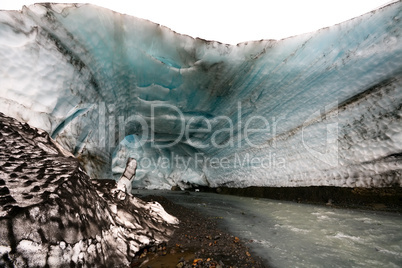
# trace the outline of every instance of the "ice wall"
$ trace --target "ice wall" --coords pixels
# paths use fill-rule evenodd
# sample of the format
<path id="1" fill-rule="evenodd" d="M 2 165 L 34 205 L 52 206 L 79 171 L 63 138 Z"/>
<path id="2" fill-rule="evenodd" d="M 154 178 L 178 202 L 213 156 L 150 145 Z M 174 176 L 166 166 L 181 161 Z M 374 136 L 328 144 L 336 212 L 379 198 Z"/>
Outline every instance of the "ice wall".
<path id="1" fill-rule="evenodd" d="M 91 5 L 38 4 L 23 8 L 22 12 L 0 11 L 0 111 L 48 131 L 61 144 L 81 159 L 91 176 L 104 179 L 122 173 L 129 156 L 138 160 L 137 177 L 134 186 L 152 188 L 170 188 L 173 184 L 185 187 L 192 184 L 199 185 L 241 187 L 253 185 L 266 186 L 296 186 L 321 185 L 377 187 L 402 184 L 402 110 L 402 69 L 401 20 L 402 2 L 401 1 L 343 23 L 314 32 L 277 41 L 265 40 L 242 43 L 235 46 L 180 35 L 163 26 Z"/>

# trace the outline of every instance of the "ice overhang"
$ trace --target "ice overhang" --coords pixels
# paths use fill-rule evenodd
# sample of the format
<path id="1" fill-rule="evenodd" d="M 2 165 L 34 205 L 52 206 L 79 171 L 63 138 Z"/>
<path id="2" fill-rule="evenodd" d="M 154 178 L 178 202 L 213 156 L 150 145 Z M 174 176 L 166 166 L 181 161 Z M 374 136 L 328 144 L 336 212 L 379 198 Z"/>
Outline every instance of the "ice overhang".
<path id="1" fill-rule="evenodd" d="M 234 46 L 180 35 L 160 25 L 91 5 L 36 4 L 19 11 L 0 11 L 0 104 L 0 111 L 48 131 L 56 140 L 82 160 L 89 174 L 97 178 L 108 178 L 123 171 L 128 156 L 138 160 L 136 187 L 169 188 L 173 185 L 185 186 L 192 185 L 243 187 L 248 186 L 304 186 L 317 185 L 377 187 L 402 184 L 402 110 L 402 78 L 401 1 L 349 21 L 311 33 L 277 41 L 271 40 L 251 41 Z"/>

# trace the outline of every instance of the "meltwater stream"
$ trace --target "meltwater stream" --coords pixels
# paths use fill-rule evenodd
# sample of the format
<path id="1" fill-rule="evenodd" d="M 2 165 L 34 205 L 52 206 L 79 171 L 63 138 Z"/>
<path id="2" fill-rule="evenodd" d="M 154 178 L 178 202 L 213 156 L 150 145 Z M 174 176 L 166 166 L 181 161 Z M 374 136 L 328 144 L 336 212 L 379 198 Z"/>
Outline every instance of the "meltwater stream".
<path id="1" fill-rule="evenodd" d="M 244 241 L 253 241 L 247 245 L 257 254 L 271 267 L 402 267 L 402 214 L 346 209 L 338 209 L 330 207 L 302 204 L 292 202 L 232 196 L 197 192 L 186 195 L 182 192 L 162 191 L 142 191 L 133 190 L 134 194 L 146 195 L 151 194 L 164 196 L 176 203 L 187 207 L 200 209 L 206 216 L 221 217 L 222 226 Z"/>

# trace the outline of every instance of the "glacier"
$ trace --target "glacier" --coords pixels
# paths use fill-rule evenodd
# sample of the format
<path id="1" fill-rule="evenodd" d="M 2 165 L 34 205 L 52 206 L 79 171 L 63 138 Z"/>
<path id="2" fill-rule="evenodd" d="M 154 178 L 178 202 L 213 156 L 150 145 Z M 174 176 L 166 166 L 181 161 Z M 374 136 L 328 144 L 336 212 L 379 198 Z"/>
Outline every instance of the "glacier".
<path id="1" fill-rule="evenodd" d="M 78 160 L 49 137 L 48 133 L 17 121 L 0 113 L 0 267 L 128 267 L 139 250 L 147 246 L 157 245 L 169 240 L 178 224 L 178 219 L 168 214 L 158 202 L 145 202 L 120 189 L 115 180 L 93 180 L 86 174 Z"/>
<path id="2" fill-rule="evenodd" d="M 401 20 L 402 2 L 398 1 L 354 19 L 314 32 L 279 40 L 262 40 L 229 45 L 179 34 L 161 25 L 87 4 L 35 4 L 18 11 L 0 11 L 0 112 L 48 132 L 52 138 L 79 159 L 92 179 L 120 178 L 129 157 L 137 160 L 137 169 L 133 187 L 153 189 L 169 189 L 173 186 L 184 188 L 196 185 L 214 187 L 281 186 L 317 186 L 372 187 L 402 186 L 402 25 Z"/>

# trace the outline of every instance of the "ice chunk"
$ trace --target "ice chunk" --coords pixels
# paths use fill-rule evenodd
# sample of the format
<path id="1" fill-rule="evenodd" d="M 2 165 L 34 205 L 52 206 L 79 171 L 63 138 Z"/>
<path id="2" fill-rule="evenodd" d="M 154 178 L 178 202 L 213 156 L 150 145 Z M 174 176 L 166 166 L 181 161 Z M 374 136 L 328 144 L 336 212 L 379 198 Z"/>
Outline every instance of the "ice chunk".
<path id="1" fill-rule="evenodd" d="M 124 203 L 119 197 L 115 180 L 101 181 L 91 180 L 81 167 L 78 159 L 64 154 L 46 132 L 32 128 L 0 113 L 0 191 L 2 206 L 0 206 L 0 228 L 2 235 L 0 239 L 0 267 L 10 262 L 17 267 L 46 267 L 81 266 L 101 266 L 106 267 L 128 265 L 136 252 L 149 244 L 158 244 L 166 240 L 172 235 L 177 219 L 167 214 L 160 205 L 144 202 L 128 193 L 124 192 Z M 130 159 L 125 176 L 131 179 L 135 171 L 135 159 Z M 11 224 L 12 232 L 6 227 Z"/>
<path id="2" fill-rule="evenodd" d="M 128 158 L 127 162 L 126 167 L 121 177 L 118 181 L 117 186 L 118 189 L 124 192 L 131 193 L 132 187 L 132 181 L 134 180 L 137 166 L 137 161 L 133 158 Z"/>

